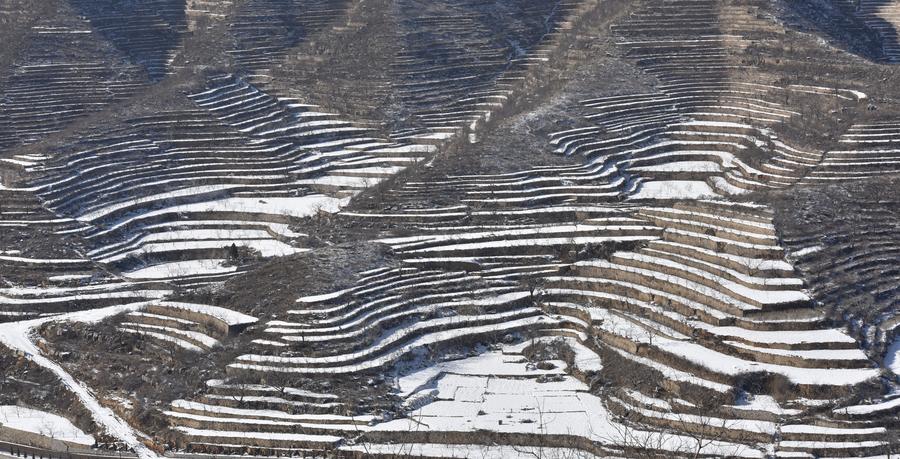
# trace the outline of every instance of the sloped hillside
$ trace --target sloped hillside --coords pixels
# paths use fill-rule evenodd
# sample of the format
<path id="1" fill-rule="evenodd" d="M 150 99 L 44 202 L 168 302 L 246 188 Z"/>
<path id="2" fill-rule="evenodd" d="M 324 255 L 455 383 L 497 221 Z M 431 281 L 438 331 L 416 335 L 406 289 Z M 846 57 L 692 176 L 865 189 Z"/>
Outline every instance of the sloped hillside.
<path id="1" fill-rule="evenodd" d="M 328 457 L 886 457 L 898 453 L 900 394 L 897 177 L 900 172 L 900 79 L 897 75 L 897 1 L 620 0 L 232 0 L 53 0 L 0 4 L 0 199 L 0 363 L 0 400 L 62 415 L 97 441 L 89 448 L 0 426 L 0 454 L 51 456 L 71 447 L 90 458 L 230 455 Z"/>

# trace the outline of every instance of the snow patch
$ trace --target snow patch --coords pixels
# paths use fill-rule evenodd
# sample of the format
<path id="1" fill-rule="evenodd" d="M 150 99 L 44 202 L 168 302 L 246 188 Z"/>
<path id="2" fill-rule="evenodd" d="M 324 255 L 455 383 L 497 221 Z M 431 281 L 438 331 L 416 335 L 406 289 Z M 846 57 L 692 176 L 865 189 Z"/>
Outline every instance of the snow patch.
<path id="1" fill-rule="evenodd" d="M 76 427 L 66 418 L 43 411 L 14 405 L 1 405 L 0 410 L 0 426 L 8 428 L 32 433 L 58 440 L 88 446 L 92 446 L 95 442 L 94 438 Z"/>
<path id="2" fill-rule="evenodd" d="M 637 192 L 629 197 L 631 199 L 702 199 L 720 197 L 707 183 L 700 181 L 685 181 L 673 180 L 671 181 L 654 181 L 642 183 Z"/>

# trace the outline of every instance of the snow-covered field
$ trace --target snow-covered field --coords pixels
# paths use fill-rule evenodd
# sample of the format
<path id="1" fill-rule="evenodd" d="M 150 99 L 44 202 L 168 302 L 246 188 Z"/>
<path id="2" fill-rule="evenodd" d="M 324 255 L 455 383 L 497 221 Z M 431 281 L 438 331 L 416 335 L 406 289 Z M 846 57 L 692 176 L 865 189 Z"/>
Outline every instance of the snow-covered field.
<path id="1" fill-rule="evenodd" d="M 76 427 L 67 419 L 58 415 L 35 409 L 13 405 L 1 405 L 0 410 L 0 427 L 8 428 L 36 434 L 54 439 L 86 446 L 92 446 L 95 441 L 93 437 L 85 433 Z"/>

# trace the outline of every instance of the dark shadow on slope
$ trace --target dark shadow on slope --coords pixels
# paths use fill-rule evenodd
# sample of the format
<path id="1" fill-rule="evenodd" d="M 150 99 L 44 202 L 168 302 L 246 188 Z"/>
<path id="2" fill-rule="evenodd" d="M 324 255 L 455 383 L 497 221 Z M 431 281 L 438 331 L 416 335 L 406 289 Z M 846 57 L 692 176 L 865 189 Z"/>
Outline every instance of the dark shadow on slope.
<path id="1" fill-rule="evenodd" d="M 348 4 L 348 0 L 249 0 L 241 5 L 235 12 L 230 27 L 235 41 L 234 48 L 231 52 L 238 64 L 248 70 L 261 70 L 271 68 L 275 63 L 279 63 L 288 49 L 299 44 L 310 36 L 329 26 L 337 25 L 336 20 L 345 14 Z"/>
<path id="2" fill-rule="evenodd" d="M 511 57 L 519 57 L 530 51 L 543 37 L 546 33 L 551 32 L 553 23 L 559 19 L 565 13 L 563 5 L 556 1 L 525 1 L 497 0 L 480 5 L 472 5 L 472 10 L 478 12 L 480 27 L 490 31 L 489 35 L 497 46 L 507 48 Z"/>
<path id="3" fill-rule="evenodd" d="M 831 44 L 848 52 L 876 61 L 883 59 L 882 38 L 860 18 L 855 13 L 855 9 L 851 4 L 852 0 L 845 2 L 838 0 L 780 0 L 777 4 L 781 19 L 787 27 L 800 31 L 817 34 L 828 40 Z"/>
<path id="4" fill-rule="evenodd" d="M 900 62 L 900 34 L 896 25 L 875 14 L 866 14 L 867 11 L 877 11 L 884 7 L 889 7 L 898 8 L 894 0 L 866 0 L 862 3 L 860 14 L 864 15 L 864 22 L 870 29 L 879 35 L 882 46 L 882 57 L 885 61 L 896 63 Z"/>
<path id="5" fill-rule="evenodd" d="M 419 121 L 424 125 L 432 128 L 467 124 L 480 108 L 496 100 L 497 79 L 516 64 L 514 60 L 532 51 L 561 15 L 559 2 L 523 2 L 495 1 L 482 4 L 457 0 L 442 2 L 433 2 L 418 0 L 402 0 L 397 4 L 403 16 L 399 23 L 404 49 L 395 68 L 402 103 L 411 113 L 422 116 Z"/>
<path id="6" fill-rule="evenodd" d="M 42 14 L 32 25 L 33 29 L 40 32 L 30 33 L 25 39 L 0 86 L 0 151 L 4 151 L 17 145 L 33 144 L 70 126 L 83 116 L 98 111 L 112 103 L 133 95 L 146 80 L 141 69 L 96 33 L 92 33 L 88 23 L 69 7 Z"/>
<path id="7" fill-rule="evenodd" d="M 180 43 L 181 33 L 186 29 L 185 0 L 155 0 L 147 1 L 119 0 L 72 0 L 72 5 L 91 22 L 92 26 L 138 64 L 145 68 L 151 80 L 157 81 L 165 76 L 168 71 L 168 61 Z"/>

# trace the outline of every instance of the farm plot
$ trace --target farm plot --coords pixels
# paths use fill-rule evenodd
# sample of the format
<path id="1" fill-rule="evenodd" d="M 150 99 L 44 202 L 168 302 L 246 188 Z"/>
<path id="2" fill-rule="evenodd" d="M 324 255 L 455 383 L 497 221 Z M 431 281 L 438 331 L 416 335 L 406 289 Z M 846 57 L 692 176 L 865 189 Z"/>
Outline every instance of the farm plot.
<path id="1" fill-rule="evenodd" d="M 873 123 L 857 124 L 853 126 L 840 138 L 838 147 L 825 153 L 821 161 L 808 177 L 804 178 L 801 183 L 806 184 L 824 184 L 852 180 L 865 180 L 900 173 L 900 123 L 892 120 Z"/>
<path id="2" fill-rule="evenodd" d="M 244 249 L 264 257 L 287 255 L 301 251 L 304 235 L 288 228 L 297 219 L 340 208 L 348 197 L 403 169 L 433 150 L 433 146 L 395 142 L 372 137 L 369 130 L 297 102 L 276 99 L 236 77 L 226 76 L 210 79 L 210 88 L 189 96 L 197 108 L 132 119 L 115 130 L 95 134 L 70 147 L 66 153 L 31 164 L 27 171 L 42 176 L 31 187 L 50 209 L 88 226 L 83 235 L 95 248 L 87 254 L 91 259 L 126 272 L 133 279 L 166 279 L 195 285 L 217 280 L 240 271 L 221 265 L 226 258 L 239 265 Z"/>
<path id="3" fill-rule="evenodd" d="M 748 14 L 754 9 L 743 10 L 706 2 L 686 2 L 648 5 L 612 28 L 622 54 L 659 82 L 655 92 L 606 96 L 580 101 L 581 126 L 551 134 L 551 142 L 559 153 L 583 158 L 586 164 L 582 170 L 567 172 L 619 177 L 620 192 L 636 199 L 656 198 L 685 199 L 736 195 L 758 190 L 783 188 L 798 182 L 822 160 L 822 152 L 781 137 L 776 131 L 808 115 L 791 106 L 793 100 L 817 99 L 816 104 L 855 107 L 867 98 L 864 93 L 855 90 L 793 84 L 777 84 L 777 75 L 767 75 L 752 82 L 735 76 L 736 69 L 754 64 L 737 61 L 739 55 L 769 26 L 772 34 L 785 34 L 784 30 Z"/>

